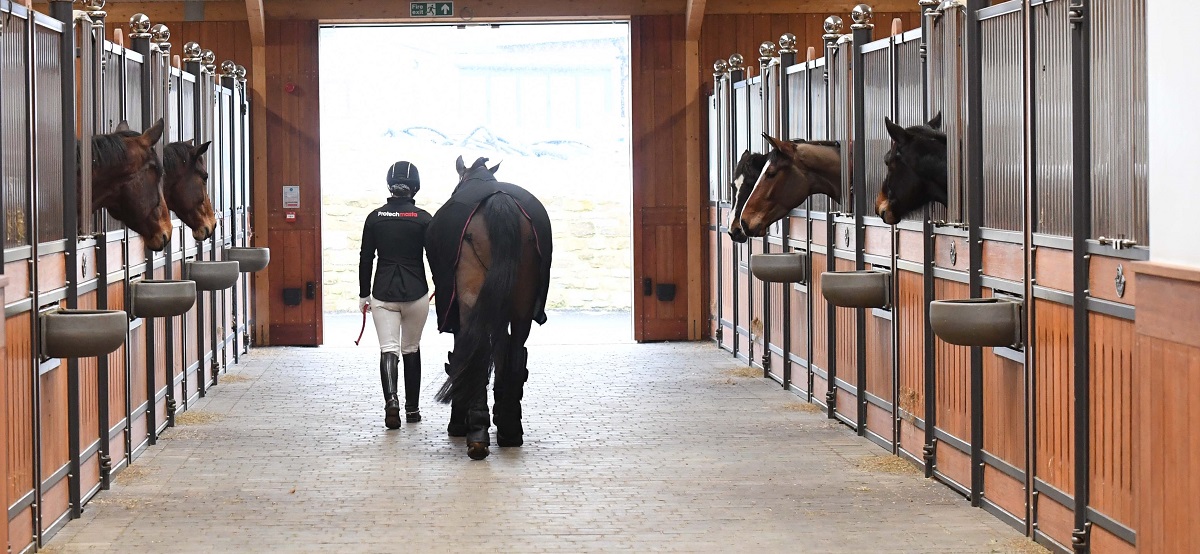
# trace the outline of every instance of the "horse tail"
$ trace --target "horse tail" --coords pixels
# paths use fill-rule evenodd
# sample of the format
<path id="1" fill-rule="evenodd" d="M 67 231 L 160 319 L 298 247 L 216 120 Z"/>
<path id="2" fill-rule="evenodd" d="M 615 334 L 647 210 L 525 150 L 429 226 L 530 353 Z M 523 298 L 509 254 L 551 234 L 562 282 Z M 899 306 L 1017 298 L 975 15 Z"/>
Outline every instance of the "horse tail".
<path id="1" fill-rule="evenodd" d="M 497 193 L 484 200 L 477 213 L 485 218 L 491 250 L 491 265 L 487 270 L 475 307 L 465 314 L 455 338 L 455 347 L 450 362 L 449 376 L 435 397 L 439 402 L 456 401 L 468 401 L 481 390 L 485 390 L 490 377 L 496 338 L 504 334 L 509 323 L 512 305 L 512 293 L 515 287 L 522 249 L 521 224 L 524 214 L 513 198 L 507 194 Z"/>

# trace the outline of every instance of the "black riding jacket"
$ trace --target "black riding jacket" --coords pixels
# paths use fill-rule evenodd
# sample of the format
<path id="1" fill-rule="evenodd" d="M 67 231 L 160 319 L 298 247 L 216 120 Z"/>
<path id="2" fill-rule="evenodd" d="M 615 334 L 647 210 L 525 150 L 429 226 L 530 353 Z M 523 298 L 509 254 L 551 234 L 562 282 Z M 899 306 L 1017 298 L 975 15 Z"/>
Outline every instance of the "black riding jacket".
<path id="1" fill-rule="evenodd" d="M 413 199 L 392 197 L 385 205 L 371 212 L 365 222 L 361 244 L 359 269 L 360 287 L 359 297 L 372 296 L 379 301 L 392 302 L 411 302 L 429 293 L 423 256 L 426 230 L 431 220 L 431 214 L 415 206 Z M 377 251 L 380 262 L 375 272 L 373 287 L 371 282 L 372 264 Z"/>

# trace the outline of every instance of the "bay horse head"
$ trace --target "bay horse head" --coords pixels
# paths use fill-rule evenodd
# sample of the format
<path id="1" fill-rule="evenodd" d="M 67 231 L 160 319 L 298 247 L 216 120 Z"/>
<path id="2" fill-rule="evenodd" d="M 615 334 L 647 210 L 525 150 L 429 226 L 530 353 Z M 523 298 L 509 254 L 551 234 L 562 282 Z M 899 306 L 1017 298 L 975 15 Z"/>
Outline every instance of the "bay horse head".
<path id="1" fill-rule="evenodd" d="M 488 158 L 482 157 L 477 158 L 470 167 L 466 166 L 461 155 L 456 159 L 456 169 L 460 179 L 460 183 L 465 180 L 475 170 L 484 169 L 494 176 L 500 166 L 500 162 L 490 168 L 486 167 L 486 163 L 490 160 Z"/>
<path id="2" fill-rule="evenodd" d="M 828 141 L 785 141 L 763 134 L 773 147 L 766 157 L 766 164 L 754 185 L 741 215 L 741 227 L 746 235 L 756 237 L 765 235 L 769 226 L 784 217 L 814 194 L 825 194 L 840 202 L 841 198 L 841 163 L 839 143 Z"/>
<path id="3" fill-rule="evenodd" d="M 945 205 L 947 201 L 947 137 L 941 129 L 941 116 L 940 112 L 927 123 L 903 128 L 885 117 L 885 124 L 892 141 L 891 146 L 884 159 L 887 169 L 880 192 L 876 200 L 876 212 L 887 224 L 894 225 L 911 213 L 931 202 L 937 202 Z"/>
<path id="4" fill-rule="evenodd" d="M 132 130 L 123 120 L 113 133 L 92 137 L 92 189 L 93 209 L 107 208 L 109 214 L 143 237 L 145 246 L 155 251 L 161 251 L 169 243 L 172 230 L 169 211 L 164 200 L 160 184 L 162 170 L 158 156 L 153 147 L 162 137 L 164 125 L 161 118 L 142 134 Z"/>
<path id="5" fill-rule="evenodd" d="M 757 180 L 766 164 L 767 155 L 746 150 L 742 155 L 734 169 L 734 179 L 730 182 L 731 196 L 735 199 L 730 215 L 728 226 L 728 233 L 733 242 L 744 243 L 749 239 L 742 228 L 741 218 L 743 210 Z"/>
<path id="6" fill-rule="evenodd" d="M 211 140 L 196 147 L 192 141 L 170 143 L 164 150 L 163 163 L 164 167 L 163 188 L 168 207 L 190 228 L 196 241 L 206 240 L 214 234 L 217 223 L 208 192 L 208 172 L 204 157 L 211 144 Z"/>

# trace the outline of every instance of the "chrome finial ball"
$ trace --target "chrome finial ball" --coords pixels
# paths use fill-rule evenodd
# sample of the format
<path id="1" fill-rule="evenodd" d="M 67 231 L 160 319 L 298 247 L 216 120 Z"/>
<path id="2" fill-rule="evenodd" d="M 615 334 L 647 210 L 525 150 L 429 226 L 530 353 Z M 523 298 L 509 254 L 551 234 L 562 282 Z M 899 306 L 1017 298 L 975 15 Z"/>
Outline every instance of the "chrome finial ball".
<path id="1" fill-rule="evenodd" d="M 713 67 L 714 75 L 722 75 L 726 73 L 729 69 L 728 62 L 724 59 L 718 59 L 713 63 Z"/>
<path id="2" fill-rule="evenodd" d="M 795 35 L 791 33 L 785 33 L 780 38 L 778 42 L 780 52 L 791 53 L 796 52 L 796 43 L 797 39 Z"/>
<path id="3" fill-rule="evenodd" d="M 831 15 L 824 20 L 823 27 L 826 34 L 840 34 L 843 29 L 843 21 L 839 16 Z"/>
<path id="4" fill-rule="evenodd" d="M 98 11 L 104 8 L 106 3 L 105 0 L 84 0 L 83 5 L 85 10 L 92 11 Z"/>
<path id="5" fill-rule="evenodd" d="M 226 60 L 220 63 L 221 75 L 228 77 L 236 77 L 236 64 L 230 60 Z"/>
<path id="6" fill-rule="evenodd" d="M 734 71 L 741 70 L 744 66 L 744 57 L 740 54 L 736 53 L 731 55 L 728 59 L 728 66 L 730 71 Z"/>
<path id="7" fill-rule="evenodd" d="M 151 22 L 148 16 L 143 13 L 137 13 L 130 17 L 129 25 L 131 38 L 145 38 L 150 35 L 149 30 L 151 27 Z"/>
<path id="8" fill-rule="evenodd" d="M 760 44 L 759 50 L 760 58 L 769 58 L 774 57 L 777 53 L 777 48 L 775 43 L 771 41 L 765 41 Z"/>
<path id="9" fill-rule="evenodd" d="M 202 52 L 200 45 L 196 42 L 186 42 L 183 47 L 183 61 L 190 62 L 199 61 Z"/>
<path id="10" fill-rule="evenodd" d="M 169 41 L 170 35 L 169 27 L 164 24 L 159 23 L 154 25 L 150 28 L 150 32 L 152 35 L 152 41 L 156 43 L 165 43 Z"/>
<path id="11" fill-rule="evenodd" d="M 201 60 L 204 65 L 209 66 L 213 66 L 215 63 L 215 54 L 212 50 L 208 49 L 204 49 L 201 53 Z"/>
<path id="12" fill-rule="evenodd" d="M 872 25 L 873 11 L 869 5 L 865 4 L 858 4 L 853 9 L 850 15 L 855 25 L 862 26 Z"/>
<path id="13" fill-rule="evenodd" d="M 244 82 L 246 79 L 247 71 L 245 67 L 241 65 L 236 65 L 236 76 L 238 80 Z"/>

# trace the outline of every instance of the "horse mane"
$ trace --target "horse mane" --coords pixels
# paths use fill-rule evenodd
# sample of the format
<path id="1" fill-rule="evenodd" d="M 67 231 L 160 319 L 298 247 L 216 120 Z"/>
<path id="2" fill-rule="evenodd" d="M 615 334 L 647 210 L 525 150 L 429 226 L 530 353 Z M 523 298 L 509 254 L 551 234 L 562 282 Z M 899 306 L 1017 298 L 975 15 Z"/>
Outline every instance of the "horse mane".
<path id="1" fill-rule="evenodd" d="M 165 145 L 163 152 L 163 168 L 165 174 L 172 174 L 182 167 L 188 162 L 190 155 L 190 145 L 185 142 L 176 142 Z"/>
<path id="2" fill-rule="evenodd" d="M 92 138 L 92 165 L 103 167 L 119 167 L 128 163 L 128 151 L 125 146 L 124 138 L 136 137 L 141 134 L 131 131 L 120 131 L 111 134 L 97 135 Z"/>

